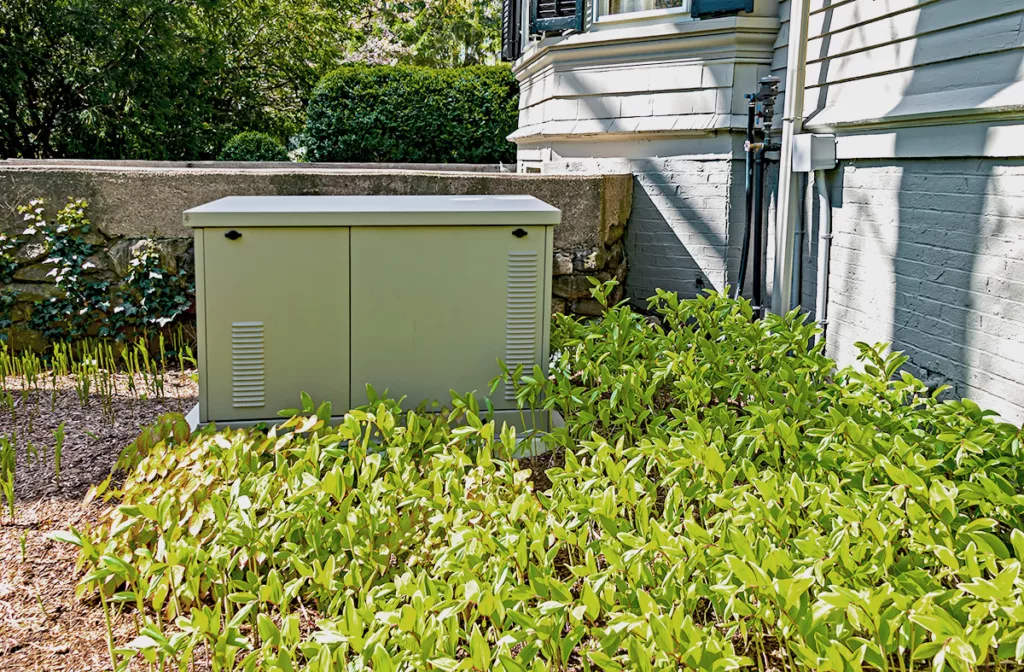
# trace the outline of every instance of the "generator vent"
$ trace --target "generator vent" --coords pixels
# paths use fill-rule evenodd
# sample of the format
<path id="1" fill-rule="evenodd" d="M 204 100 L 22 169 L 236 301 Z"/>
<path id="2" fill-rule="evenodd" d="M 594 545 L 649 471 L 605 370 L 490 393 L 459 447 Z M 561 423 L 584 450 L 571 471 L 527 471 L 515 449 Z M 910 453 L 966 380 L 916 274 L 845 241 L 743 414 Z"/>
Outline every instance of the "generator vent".
<path id="1" fill-rule="evenodd" d="M 538 329 L 538 309 L 539 291 L 538 282 L 539 260 L 537 252 L 519 251 L 508 252 L 507 267 L 506 343 L 504 360 L 510 371 L 522 363 L 525 371 L 530 371 L 536 360 Z M 514 385 L 506 381 L 505 390 L 505 400 L 515 401 Z"/>
<path id="2" fill-rule="evenodd" d="M 261 407 L 265 405 L 265 359 L 264 322 L 234 322 L 232 326 L 232 403 L 234 408 L 244 408 Z"/>

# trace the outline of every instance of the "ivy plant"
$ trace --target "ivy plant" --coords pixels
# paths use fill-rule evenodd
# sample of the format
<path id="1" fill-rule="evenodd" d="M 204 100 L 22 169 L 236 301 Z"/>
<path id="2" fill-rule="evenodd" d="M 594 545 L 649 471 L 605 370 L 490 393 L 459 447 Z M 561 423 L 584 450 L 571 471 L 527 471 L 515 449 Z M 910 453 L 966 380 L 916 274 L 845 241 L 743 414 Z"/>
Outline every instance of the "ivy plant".
<path id="1" fill-rule="evenodd" d="M 18 265 L 13 255 L 20 245 L 20 235 L 0 232 L 0 329 L 8 329 L 11 325 L 11 310 L 16 301 L 16 293 L 10 289 L 10 285 L 13 281 L 13 274 L 17 269 Z M 4 339 L 7 335 L 2 335 L 0 340 Z"/>
<path id="2" fill-rule="evenodd" d="M 163 269 L 159 252 L 152 241 L 143 241 L 135 249 L 128 264 L 129 271 L 116 289 L 109 321 L 100 328 L 100 336 L 112 335 L 123 336 L 134 331 L 143 331 L 150 327 L 162 328 L 178 319 L 190 309 L 194 292 L 194 284 L 190 274 L 181 268 L 173 272 Z"/>
<path id="3" fill-rule="evenodd" d="M 93 228 L 85 214 L 87 201 L 70 199 L 66 205 L 58 211 L 53 219 L 46 219 L 44 202 L 40 199 L 18 209 L 29 223 L 23 234 L 27 236 L 40 234 L 48 256 L 42 263 L 53 267 L 47 274 L 62 293 L 34 305 L 29 322 L 29 326 L 49 340 L 61 340 L 84 336 L 95 321 L 101 318 L 109 304 L 107 300 L 108 282 L 90 279 L 88 272 L 97 266 L 90 258 L 97 248 L 85 238 Z"/>
<path id="4" fill-rule="evenodd" d="M 89 241 L 94 229 L 86 214 L 88 203 L 81 199 L 72 199 L 51 219 L 46 217 L 46 203 L 38 198 L 18 210 L 24 217 L 26 227 L 20 236 L 3 236 L 0 240 L 0 278 L 8 285 L 18 265 L 11 253 L 19 247 L 24 237 L 40 235 L 47 255 L 42 263 L 51 268 L 47 275 L 59 291 L 58 295 L 34 304 L 28 325 L 49 340 L 65 340 L 91 334 L 123 340 L 153 327 L 161 328 L 181 318 L 191 306 L 194 288 L 190 275 L 182 269 L 172 272 L 163 269 L 156 245 L 148 239 L 134 246 L 125 277 L 115 284 L 96 277 L 94 256 L 106 248 Z M 0 326 L 10 325 L 8 309 L 18 298 L 12 291 L 0 292 Z"/>

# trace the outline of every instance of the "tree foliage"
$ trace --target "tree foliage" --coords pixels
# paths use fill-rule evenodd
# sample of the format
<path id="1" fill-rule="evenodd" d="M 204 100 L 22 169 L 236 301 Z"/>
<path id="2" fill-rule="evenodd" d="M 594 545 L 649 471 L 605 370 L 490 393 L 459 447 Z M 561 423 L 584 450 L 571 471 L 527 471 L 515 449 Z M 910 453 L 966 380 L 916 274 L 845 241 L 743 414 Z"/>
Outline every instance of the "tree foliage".
<path id="1" fill-rule="evenodd" d="M 0 157 L 183 159 L 214 158 L 229 138 L 241 131 L 259 130 L 283 140 L 301 129 L 307 100 L 323 74 L 353 60 L 445 66 L 493 61 L 497 50 L 497 14 L 494 0 L 450 0 L 366 3 L 359 0 L 5 0 L 0 3 L 0 69 L 5 79 L 0 91 Z"/>
<path id="2" fill-rule="evenodd" d="M 394 54 L 394 60 L 400 63 L 440 68 L 492 64 L 500 50 L 500 3 L 493 0 L 417 0 L 413 2 L 382 2 L 378 20 L 393 28 L 398 47 Z"/>

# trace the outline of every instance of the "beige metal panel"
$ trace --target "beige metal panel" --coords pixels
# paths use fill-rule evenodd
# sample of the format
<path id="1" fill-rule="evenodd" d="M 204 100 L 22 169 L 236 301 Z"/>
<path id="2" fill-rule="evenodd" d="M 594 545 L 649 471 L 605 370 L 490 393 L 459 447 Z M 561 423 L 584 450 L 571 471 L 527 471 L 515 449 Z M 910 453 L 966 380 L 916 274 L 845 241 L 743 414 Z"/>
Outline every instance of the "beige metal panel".
<path id="1" fill-rule="evenodd" d="M 201 314 L 200 334 L 206 374 L 201 382 L 206 398 L 206 413 L 201 422 L 275 418 L 280 409 L 299 406 L 301 391 L 310 394 L 316 402 L 331 400 L 335 409 L 347 410 L 349 402 L 349 228 L 238 228 L 241 237 L 232 241 L 225 236 L 229 229 L 211 228 L 203 230 L 203 285 L 205 289 L 205 312 Z"/>
<path id="2" fill-rule="evenodd" d="M 480 399 L 488 393 L 489 381 L 499 373 L 497 359 L 529 368 L 545 361 L 544 340 L 550 315 L 546 272 L 551 256 L 551 227 L 522 227 L 528 234 L 520 238 L 512 234 L 518 227 L 353 228 L 351 236 L 352 318 L 352 403 L 365 403 L 365 384 L 371 383 L 379 393 L 388 388 L 391 397 L 407 397 L 404 406 L 411 409 L 425 400 L 448 404 L 450 388 L 462 393 L 475 391 Z M 510 409 L 516 406 L 502 387 L 491 398 L 496 409 Z"/>
<path id="3" fill-rule="evenodd" d="M 197 356 L 199 383 L 199 416 L 204 422 L 209 419 L 207 396 L 207 382 L 208 378 L 206 350 L 205 318 L 206 312 L 205 292 L 206 294 L 204 235 L 204 230 L 196 229 L 194 235 L 195 281 L 198 349 Z"/>

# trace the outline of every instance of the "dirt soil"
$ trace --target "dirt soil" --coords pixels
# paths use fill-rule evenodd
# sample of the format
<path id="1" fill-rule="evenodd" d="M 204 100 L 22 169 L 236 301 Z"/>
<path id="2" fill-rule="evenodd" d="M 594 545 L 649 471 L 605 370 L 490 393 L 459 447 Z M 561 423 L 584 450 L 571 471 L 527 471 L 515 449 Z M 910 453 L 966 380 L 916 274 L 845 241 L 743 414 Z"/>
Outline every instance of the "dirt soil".
<path id="1" fill-rule="evenodd" d="M 97 600 L 74 596 L 79 574 L 75 567 L 76 547 L 47 539 L 48 534 L 73 527 L 80 529 L 96 524 L 102 505 L 81 503 L 90 486 L 108 477 L 122 449 L 138 436 L 139 430 L 167 412 L 186 413 L 196 403 L 197 389 L 191 372 L 167 372 L 163 399 L 140 399 L 128 392 L 128 375 L 119 375 L 115 393 L 105 404 L 94 390 L 85 404 L 81 404 L 71 379 L 58 379 L 54 395 L 49 379 L 41 390 L 22 392 L 18 381 L 6 381 L 14 406 L 13 414 L 6 403 L 0 403 L 0 437 L 16 440 L 15 519 L 11 518 L 5 502 L 0 515 L 0 671 L 97 671 L 110 669 L 103 612 Z M 115 646 L 135 637 L 130 614 L 113 614 Z M 54 471 L 54 432 L 62 422 L 65 432 L 59 482 Z"/>

